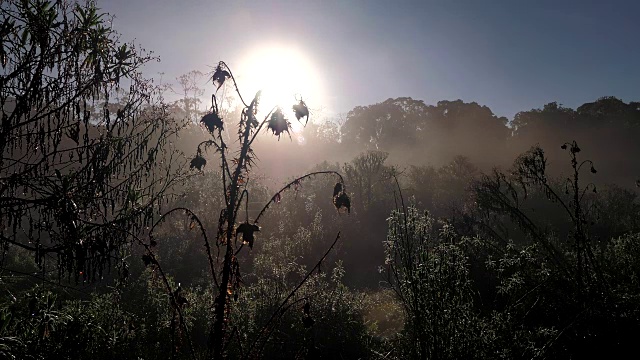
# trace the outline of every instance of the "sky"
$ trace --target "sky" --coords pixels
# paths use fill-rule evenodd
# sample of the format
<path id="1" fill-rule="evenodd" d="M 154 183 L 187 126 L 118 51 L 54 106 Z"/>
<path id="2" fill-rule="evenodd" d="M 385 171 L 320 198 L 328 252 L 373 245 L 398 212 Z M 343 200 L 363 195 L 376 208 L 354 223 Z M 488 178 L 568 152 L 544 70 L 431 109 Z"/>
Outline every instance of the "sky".
<path id="1" fill-rule="evenodd" d="M 293 48 L 313 74 L 311 82 L 320 90 L 305 98 L 311 108 L 318 103 L 331 114 L 345 113 L 356 106 L 365 106 L 396 97 L 407 96 L 434 104 L 441 100 L 463 100 L 489 106 L 496 115 L 512 118 L 517 112 L 537 108 L 554 101 L 573 108 L 603 96 L 615 96 L 627 101 L 640 101 L 640 21 L 636 21 L 640 8 L 640 1 L 544 0 L 448 0 L 434 1 L 321 0 L 244 1 L 240 0 L 103 0 L 98 2 L 99 7 L 115 16 L 113 25 L 123 36 L 123 40 L 133 40 L 160 57 L 162 62 L 149 64 L 145 71 L 154 78 L 161 71 L 164 79 L 172 79 L 191 70 L 207 71 L 220 60 L 224 60 L 233 70 L 260 56 L 256 49 L 272 46 L 278 49 Z M 242 89 L 243 77 L 236 71 Z"/>

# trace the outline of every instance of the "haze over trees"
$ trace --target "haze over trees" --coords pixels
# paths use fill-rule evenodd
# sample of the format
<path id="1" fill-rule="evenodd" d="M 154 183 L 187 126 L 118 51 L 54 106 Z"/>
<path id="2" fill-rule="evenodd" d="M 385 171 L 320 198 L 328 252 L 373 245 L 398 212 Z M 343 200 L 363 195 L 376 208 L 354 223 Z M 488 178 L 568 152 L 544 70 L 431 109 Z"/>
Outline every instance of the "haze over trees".
<path id="1" fill-rule="evenodd" d="M 554 359 L 621 356 L 633 352 L 640 327 L 640 204 L 637 187 L 640 183 L 640 104 L 606 96 L 572 109 L 554 102 L 523 110 L 510 119 L 495 115 L 487 105 L 444 99 L 432 105 L 408 96 L 356 107 L 339 119 L 320 118 L 310 100 L 298 98 L 286 107 L 263 108 L 260 94 L 245 94 L 226 62 L 215 62 L 210 73 L 187 69 L 170 87 L 145 78 L 141 71 L 154 55 L 122 39 L 94 3 L 8 0 L 0 5 L 0 101 L 3 105 L 0 144 L 0 357 L 10 359 L 124 359 L 317 358 L 418 359 L 501 358 Z"/>

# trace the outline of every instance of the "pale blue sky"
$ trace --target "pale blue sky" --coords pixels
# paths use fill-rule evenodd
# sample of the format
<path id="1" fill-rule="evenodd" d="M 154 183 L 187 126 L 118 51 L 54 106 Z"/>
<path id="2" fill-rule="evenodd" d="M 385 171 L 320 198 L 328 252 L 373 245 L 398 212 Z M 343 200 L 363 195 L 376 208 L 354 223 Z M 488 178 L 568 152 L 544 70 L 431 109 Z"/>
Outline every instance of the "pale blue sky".
<path id="1" fill-rule="evenodd" d="M 640 20 L 640 1 L 543 0 L 391 1 L 318 1 L 300 0 L 296 1 L 106 0 L 98 3 L 101 8 L 116 15 L 115 26 L 128 39 L 134 38 L 161 57 L 162 62 L 149 66 L 149 73 L 163 71 L 169 79 L 193 69 L 205 70 L 219 60 L 225 60 L 233 67 L 251 47 L 264 42 L 278 42 L 293 45 L 309 57 L 326 83 L 330 99 L 326 101 L 333 112 L 345 112 L 358 105 L 368 105 L 392 97 L 409 96 L 429 103 L 460 98 L 489 106 L 497 115 L 511 117 L 518 111 L 539 107 L 554 100 L 572 108 L 605 95 L 617 96 L 626 101 L 640 100 Z"/>

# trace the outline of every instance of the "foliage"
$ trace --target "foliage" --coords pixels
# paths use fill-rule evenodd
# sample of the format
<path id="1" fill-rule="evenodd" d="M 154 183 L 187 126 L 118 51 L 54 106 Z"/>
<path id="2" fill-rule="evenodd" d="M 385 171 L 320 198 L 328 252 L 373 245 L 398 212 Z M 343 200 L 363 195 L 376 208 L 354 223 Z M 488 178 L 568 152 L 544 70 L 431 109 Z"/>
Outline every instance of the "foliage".
<path id="1" fill-rule="evenodd" d="M 309 228 L 301 227 L 291 237 L 277 231 L 267 241 L 263 242 L 255 258 L 253 271 L 244 277 L 248 284 L 240 290 L 236 307 L 244 310 L 234 312 L 232 321 L 238 333 L 230 345 L 230 357 L 248 357 L 252 352 L 256 357 L 273 358 L 320 358 L 335 357 L 356 358 L 369 356 L 367 345 L 369 339 L 362 316 L 364 303 L 362 296 L 348 289 L 342 282 L 344 271 L 339 261 L 332 270 L 327 259 L 322 265 L 307 272 L 303 259 L 313 254 L 313 244 L 323 240 L 322 217 L 317 213 Z M 303 284 L 294 292 L 289 291 L 291 284 Z M 267 330 L 272 333 L 268 338 L 261 333 Z M 300 281 L 308 276 L 308 281 Z"/>
<path id="2" fill-rule="evenodd" d="M 168 145 L 168 139 L 177 133 L 181 125 L 167 116 L 164 106 L 159 102 L 151 82 L 141 77 L 140 67 L 153 58 L 131 44 L 120 43 L 118 34 L 112 29 L 107 15 L 100 13 L 93 3 L 39 1 L 3 1 L 0 21 L 2 25 L 0 102 L 2 106 L 2 127 L 0 131 L 0 204 L 1 240 L 4 246 L 18 246 L 31 252 L 35 263 L 42 267 L 47 263 L 56 267 L 58 278 L 65 276 L 74 281 L 94 281 L 103 277 L 103 270 L 115 264 L 123 268 L 122 260 L 113 256 L 151 221 L 167 190 L 184 175 L 179 174 L 180 160 Z"/>
<path id="3" fill-rule="evenodd" d="M 610 255 L 620 249 L 622 243 L 629 244 L 633 236 L 624 240 L 593 239 L 591 229 L 594 217 L 592 210 L 597 207 L 595 184 L 582 185 L 583 170 L 588 169 L 595 175 L 596 171 L 591 160 L 578 161 L 579 147 L 575 141 L 561 146 L 570 153 L 571 175 L 563 182 L 553 182 L 547 176 L 546 159 L 541 148 L 534 148 L 517 159 L 510 174 L 495 172 L 493 177 L 485 177 L 473 186 L 480 210 L 484 215 L 479 218 L 482 228 L 492 230 L 483 232 L 491 245 L 484 250 L 487 261 L 489 267 L 502 269 L 506 258 L 513 270 L 499 270 L 500 277 L 509 276 L 498 287 L 498 294 L 515 290 L 515 298 L 499 296 L 507 306 L 527 309 L 519 322 L 535 333 L 541 330 L 552 335 L 538 351 L 540 357 L 564 358 L 571 354 L 583 356 L 598 354 L 604 355 L 630 348 L 634 344 L 626 337 L 619 334 L 635 331 L 635 326 L 628 321 L 628 302 L 632 297 L 629 288 L 618 288 L 630 283 L 620 278 L 612 281 L 620 269 L 617 264 L 626 263 L 623 267 L 634 274 L 636 267 L 622 257 L 615 259 Z M 553 230 L 540 224 L 526 211 L 528 199 L 537 189 L 559 209 L 570 226 L 566 233 L 554 234 Z M 509 242 L 505 251 L 494 244 L 504 241 L 498 234 L 499 218 L 492 215 L 506 215 L 525 232 L 528 238 L 528 245 Z M 519 255 L 513 258 L 518 253 L 527 255 L 524 259 Z M 627 251 L 635 253 L 632 245 Z M 493 256 L 501 258 L 498 263 Z"/>
<path id="4" fill-rule="evenodd" d="M 474 354 L 474 339 L 477 338 L 476 320 L 471 301 L 472 297 L 466 256 L 461 248 L 453 243 L 451 229 L 445 226 L 438 232 L 434 227 L 433 220 L 426 214 L 422 214 L 415 208 L 411 206 L 404 211 L 393 211 L 389 220 L 389 231 L 385 248 L 387 256 L 386 264 L 389 283 L 403 305 L 406 318 L 404 333 L 406 337 L 407 351 L 404 355 L 413 358 L 468 358 Z"/>
<path id="5" fill-rule="evenodd" d="M 246 103 L 227 64 L 220 61 L 208 75 L 215 89 L 208 111 L 201 108 L 203 73 L 194 70 L 177 78 L 179 99 L 167 107 L 158 88 L 139 74 L 143 64 L 156 59 L 133 44 L 125 44 L 92 2 L 82 3 L 10 0 L 2 2 L 0 20 L 0 101 L 3 107 L 0 135 L 0 239 L 3 250 L 0 277 L 0 357 L 12 359 L 71 358 L 469 358 L 553 358 L 621 356 L 634 350 L 639 327 L 640 231 L 638 193 L 629 187 L 640 172 L 635 160 L 640 119 L 638 103 L 605 97 L 572 110 L 557 103 L 518 113 L 510 124 L 483 105 L 455 100 L 430 105 L 407 97 L 352 109 L 343 121 L 309 122 L 309 107 L 300 97 L 288 108 L 261 109 L 259 93 Z M 535 143 L 540 144 L 520 155 L 508 169 L 488 171 Z M 271 177 L 288 179 L 279 192 L 271 192 Z M 303 177 L 288 177 L 295 166 L 312 169 Z M 305 124 L 303 134 L 291 131 L 292 120 Z M 416 196 L 406 207 L 403 192 Z M 292 141 L 276 142 L 285 131 Z M 569 175 L 560 165 L 569 159 Z M 264 166 L 257 171 L 258 153 Z M 191 154 L 188 160 L 174 149 Z M 231 109 L 235 96 L 240 108 Z M 382 263 L 382 274 L 373 274 Z"/>
<path id="6" fill-rule="evenodd" d="M 237 128 L 238 150 L 231 150 L 223 134 L 224 129 L 216 94 L 212 94 L 212 105 L 209 113 L 203 116 L 201 122 L 210 134 L 211 139 L 200 143 L 189 167 L 201 171 L 207 162 L 203 155 L 211 147 L 219 154 L 221 182 L 224 196 L 224 206 L 220 209 L 216 235 L 211 242 L 202 221 L 192 210 L 182 207 L 175 208 L 166 213 L 151 226 L 149 243 L 140 242 L 146 252 L 142 257 L 144 264 L 157 270 L 170 297 L 170 303 L 176 315 L 181 333 L 188 335 L 188 325 L 185 319 L 179 296 L 180 287 L 176 290 L 171 286 L 154 250 L 157 243 L 154 233 L 155 228 L 175 213 L 183 212 L 190 218 L 190 228 L 197 227 L 204 243 L 210 272 L 212 291 L 214 295 L 213 307 L 213 317 L 209 339 L 209 356 L 215 358 L 223 358 L 231 333 L 231 317 L 242 279 L 238 257 L 245 244 L 252 250 L 256 238 L 255 233 L 260 231 L 258 224 L 259 219 L 272 204 L 281 201 L 282 193 L 292 188 L 297 190 L 303 180 L 318 175 L 333 175 L 338 177 L 339 181 L 335 188 L 333 202 L 337 209 L 345 208 L 350 211 L 350 201 L 341 175 L 334 171 L 326 171 L 314 172 L 295 179 L 273 195 L 251 223 L 249 219 L 248 207 L 250 194 L 249 189 L 251 170 L 255 163 L 256 155 L 251 147 L 264 126 L 279 138 L 283 131 L 289 133 L 290 124 L 280 107 L 272 108 L 260 122 L 258 118 L 261 92 L 257 93 L 252 101 L 248 104 L 244 101 L 232 72 L 224 62 L 219 62 L 211 76 L 217 92 L 225 83 L 232 82 L 238 96 L 244 106 Z M 308 110 L 305 103 L 300 101 L 293 109 L 299 121 L 303 114 L 308 117 Z M 281 311 L 288 301 L 309 277 L 308 274 L 302 281 L 284 300 L 277 312 Z M 276 315 L 275 312 L 261 332 L 267 334 L 265 339 L 261 339 L 263 345 L 274 329 L 267 330 Z M 239 223 L 238 217 L 242 209 L 244 200 L 245 221 Z M 254 351 L 258 351 L 253 346 L 245 356 L 254 356 Z M 320 265 L 326 256 L 326 253 L 314 268 Z M 190 342 L 190 351 L 194 356 L 194 349 Z M 337 243 L 338 236 L 330 248 Z"/>

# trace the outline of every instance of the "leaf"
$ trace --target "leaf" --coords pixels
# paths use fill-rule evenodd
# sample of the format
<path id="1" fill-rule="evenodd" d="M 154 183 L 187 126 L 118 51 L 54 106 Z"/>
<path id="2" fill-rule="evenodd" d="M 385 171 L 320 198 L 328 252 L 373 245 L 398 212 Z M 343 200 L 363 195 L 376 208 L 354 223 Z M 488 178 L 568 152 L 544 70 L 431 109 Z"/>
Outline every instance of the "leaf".
<path id="1" fill-rule="evenodd" d="M 29 35 L 29 30 L 25 28 L 22 33 L 21 37 L 21 41 L 22 45 L 25 45 Z"/>
<path id="2" fill-rule="evenodd" d="M 310 312 L 310 302 L 306 301 L 303 307 L 303 314 L 302 319 L 303 325 L 305 328 L 309 328 L 313 326 L 315 322 L 315 320 L 311 317 Z"/>
<path id="3" fill-rule="evenodd" d="M 70 127 L 67 131 L 67 136 L 72 140 L 78 145 L 79 145 L 79 139 L 80 127 L 78 126 L 73 126 L 75 127 Z"/>

